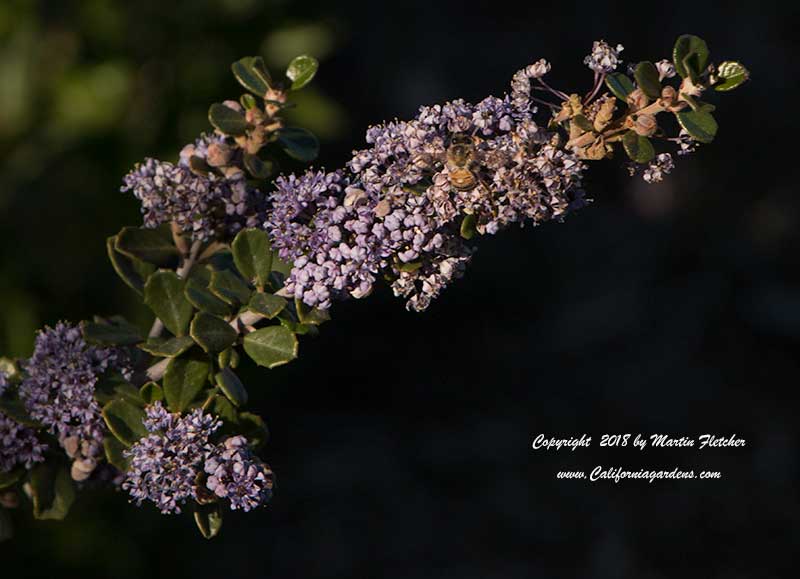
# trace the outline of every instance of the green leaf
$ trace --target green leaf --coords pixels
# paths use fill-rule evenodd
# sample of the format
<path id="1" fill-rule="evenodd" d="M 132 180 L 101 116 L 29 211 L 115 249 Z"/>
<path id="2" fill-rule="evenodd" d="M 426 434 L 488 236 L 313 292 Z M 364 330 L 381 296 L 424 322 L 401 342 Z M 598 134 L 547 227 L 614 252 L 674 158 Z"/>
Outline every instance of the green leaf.
<path id="1" fill-rule="evenodd" d="M 191 317 L 193 309 L 191 304 L 184 295 L 184 287 L 185 281 L 178 277 L 175 272 L 161 270 L 151 275 L 145 284 L 144 301 L 164 324 L 168 330 L 177 336 L 184 336 Z"/>
<path id="2" fill-rule="evenodd" d="M 243 343 L 245 352 L 259 365 L 269 368 L 273 368 L 287 363 L 297 357 L 298 349 L 298 343 L 294 334 L 283 326 L 270 326 L 247 334 L 244 338 Z"/>
<path id="3" fill-rule="evenodd" d="M 681 35 L 676 41 L 673 51 L 673 62 L 677 73 L 683 78 L 690 77 L 694 80 L 705 70 L 708 64 L 709 52 L 707 45 L 703 39 L 693 35 Z"/>
<path id="4" fill-rule="evenodd" d="M 209 290 L 217 297 L 226 303 L 232 305 L 239 305 L 248 303 L 252 291 L 242 279 L 232 272 L 227 269 L 222 271 L 213 271 L 209 285 Z"/>
<path id="5" fill-rule="evenodd" d="M 107 238 L 106 246 L 108 256 L 113 268 L 123 282 L 139 294 L 142 295 L 145 281 L 147 277 L 155 271 L 155 267 L 147 263 L 119 252 L 116 248 L 117 242 L 117 235 Z"/>
<path id="6" fill-rule="evenodd" d="M 32 469 L 30 477 L 30 487 L 34 517 L 41 520 L 62 520 L 67 514 L 75 498 L 75 491 L 69 471 L 66 467 L 45 462 L 38 465 Z"/>
<path id="7" fill-rule="evenodd" d="M 204 538 L 211 539 L 217 536 L 221 529 L 223 522 L 223 517 L 219 502 L 207 505 L 195 505 L 194 519 L 200 532 Z"/>
<path id="8" fill-rule="evenodd" d="M 186 283 L 184 291 L 186 297 L 191 304 L 198 310 L 223 317 L 232 314 L 232 307 L 210 292 L 208 288 L 211 276 L 211 271 L 205 267 L 198 267 L 193 269 Z"/>
<path id="9" fill-rule="evenodd" d="M 86 340 L 92 344 L 120 346 L 133 345 L 137 344 L 144 339 L 137 328 L 129 324 L 117 324 L 86 322 L 81 323 L 82 332 Z"/>
<path id="10" fill-rule="evenodd" d="M 107 462 L 123 473 L 127 472 L 129 465 L 129 460 L 125 457 L 123 452 L 126 447 L 117 438 L 106 436 L 103 441 L 103 444 L 105 455 Z"/>
<path id="11" fill-rule="evenodd" d="M 278 142 L 289 156 L 302 162 L 309 162 L 314 160 L 317 156 L 319 152 L 319 143 L 316 137 L 308 130 L 301 128 L 296 128 L 288 127 L 277 131 Z"/>
<path id="12" fill-rule="evenodd" d="M 623 102 L 626 102 L 628 95 L 636 89 L 632 81 L 625 75 L 621 73 L 613 73 L 605 76 L 605 84 L 614 95 Z"/>
<path id="13" fill-rule="evenodd" d="M 233 371 L 228 367 L 226 367 L 216 374 L 215 379 L 217 384 L 228 399 L 237 407 L 245 405 L 248 399 L 247 391 L 241 381 Z"/>
<path id="14" fill-rule="evenodd" d="M 248 305 L 248 310 L 264 316 L 269 319 L 271 319 L 281 312 L 288 304 L 287 300 L 279 296 L 267 293 L 254 293 L 252 296 Z"/>
<path id="15" fill-rule="evenodd" d="M 662 89 L 658 71 L 654 64 L 648 61 L 644 61 L 639 63 L 636 68 L 634 74 L 635 81 L 645 94 L 649 97 L 655 99 L 660 97 Z"/>
<path id="16" fill-rule="evenodd" d="M 243 156 L 243 164 L 252 177 L 256 179 L 266 179 L 271 175 L 274 169 L 273 163 L 270 161 L 265 161 L 258 157 L 257 155 L 245 153 Z"/>
<path id="17" fill-rule="evenodd" d="M 168 407 L 173 412 L 181 413 L 187 409 L 203 388 L 206 383 L 210 369 L 207 361 L 189 357 L 173 358 L 168 364 L 163 381 L 163 388 Z"/>
<path id="18" fill-rule="evenodd" d="M 692 110 L 688 111 L 682 111 L 676 114 L 677 120 L 684 130 L 694 139 L 702 143 L 709 143 L 713 141 L 718 129 L 717 123 L 713 116 L 708 112 L 701 110 Z"/>
<path id="19" fill-rule="evenodd" d="M 264 98 L 270 87 L 271 79 L 267 70 L 261 57 L 245 57 L 232 64 L 232 72 L 241 85 L 258 96 Z"/>
<path id="20" fill-rule="evenodd" d="M 238 233 L 231 245 L 233 257 L 237 268 L 243 277 L 254 282 L 258 287 L 262 288 L 269 283 L 269 275 L 272 269 L 272 248 L 267 233 L 258 229 L 245 229 Z"/>
<path id="21" fill-rule="evenodd" d="M 728 91 L 736 88 L 749 79 L 749 72 L 741 63 L 733 61 L 724 61 L 717 68 L 716 76 L 723 81 L 714 85 L 715 91 Z"/>
<path id="22" fill-rule="evenodd" d="M 220 352 L 217 359 L 218 366 L 222 368 L 230 366 L 230 367 L 234 368 L 238 367 L 239 361 L 239 355 L 235 347 L 231 347 Z"/>
<path id="23" fill-rule="evenodd" d="M 299 321 L 304 324 L 319 325 L 330 320 L 330 314 L 328 310 L 324 310 L 317 308 L 313 308 L 302 302 L 301 300 L 295 299 L 295 308 L 297 312 Z"/>
<path id="24" fill-rule="evenodd" d="M 247 438 L 250 445 L 255 449 L 266 443 L 269 438 L 269 431 L 263 419 L 258 415 L 248 412 L 240 412 L 238 418 L 239 428 L 242 434 Z"/>
<path id="25" fill-rule="evenodd" d="M 139 344 L 139 349 L 158 357 L 176 357 L 182 354 L 191 348 L 195 343 L 191 336 L 183 336 L 165 339 L 161 338 L 153 338 L 142 344 Z"/>
<path id="26" fill-rule="evenodd" d="M 124 227 L 116 237 L 115 249 L 124 255 L 159 267 L 174 268 L 179 258 L 179 253 L 173 242 L 172 235 L 168 225 L 152 228 L 146 228 Z"/>
<path id="27" fill-rule="evenodd" d="M 243 94 L 240 98 L 240 103 L 242 107 L 246 110 L 252 109 L 256 108 L 257 104 L 257 100 L 250 94 Z"/>
<path id="28" fill-rule="evenodd" d="M 27 472 L 23 466 L 19 466 L 7 472 L 0 472 L 0 490 L 5 489 L 17 483 L 23 476 Z"/>
<path id="29" fill-rule="evenodd" d="M 41 427 L 41 425 L 30 417 L 21 400 L 11 398 L 0 398 L 0 411 L 16 421 L 17 422 L 23 425 L 35 428 Z"/>
<path id="30" fill-rule="evenodd" d="M 220 352 L 233 345 L 236 340 L 238 335 L 237 331 L 221 318 L 212 315 L 204 312 L 198 312 L 192 321 L 190 328 L 190 335 L 207 353 L 215 353 Z"/>
<path id="31" fill-rule="evenodd" d="M 211 124 L 217 129 L 225 135 L 238 136 L 244 135 L 248 127 L 248 123 L 243 114 L 221 103 L 215 103 L 209 108 L 208 117 Z"/>
<path id="32" fill-rule="evenodd" d="M 281 274 L 284 278 L 290 274 L 292 267 L 291 263 L 288 263 L 282 260 L 279 256 L 278 251 L 273 250 L 273 254 L 272 269 L 273 274 L 277 273 Z M 284 283 L 280 282 L 280 287 L 282 287 Z"/>
<path id="33" fill-rule="evenodd" d="M 100 377 L 95 386 L 95 396 L 100 404 L 105 404 L 116 399 L 122 399 L 132 404 L 139 406 L 144 406 L 144 401 L 140 394 L 139 389 L 130 384 L 119 372 L 108 370 Z"/>
<path id="34" fill-rule="evenodd" d="M 164 392 L 160 385 L 154 382 L 148 382 L 140 388 L 140 397 L 149 405 L 157 401 L 164 401 Z"/>
<path id="35" fill-rule="evenodd" d="M 638 163 L 646 163 L 653 159 L 655 155 L 654 149 L 650 141 L 647 137 L 641 136 L 632 131 L 628 131 L 623 137 L 622 141 L 624 148 L 630 159 Z"/>
<path id="36" fill-rule="evenodd" d="M 147 431 L 144 426 L 143 421 L 145 417 L 145 413 L 142 408 L 127 401 L 122 399 L 117 399 L 110 402 L 104 406 L 102 411 L 103 417 L 109 429 L 120 442 L 127 447 L 137 442 L 138 440 L 147 435 Z"/>
<path id="37" fill-rule="evenodd" d="M 475 225 L 476 223 L 476 218 L 474 214 L 467 214 L 462 221 L 460 228 L 460 233 L 461 237 L 467 240 L 472 239 L 477 232 Z"/>
<path id="38" fill-rule="evenodd" d="M 309 83 L 315 75 L 319 66 L 318 62 L 314 57 L 303 55 L 293 59 L 287 68 L 286 75 L 292 83 L 290 87 L 291 90 L 299 90 Z"/>
<path id="39" fill-rule="evenodd" d="M 229 424 L 237 423 L 239 419 L 238 413 L 235 406 L 231 403 L 229 399 L 222 395 L 217 395 L 214 399 L 211 407 L 213 414 L 219 417 L 225 422 Z"/>

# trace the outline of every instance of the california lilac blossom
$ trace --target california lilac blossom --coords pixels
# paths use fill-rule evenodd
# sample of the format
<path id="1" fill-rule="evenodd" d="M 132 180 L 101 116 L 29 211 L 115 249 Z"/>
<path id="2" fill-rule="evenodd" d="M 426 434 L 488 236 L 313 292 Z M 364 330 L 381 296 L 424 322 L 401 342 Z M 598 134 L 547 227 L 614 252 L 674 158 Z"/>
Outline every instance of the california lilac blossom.
<path id="1" fill-rule="evenodd" d="M 23 364 L 24 377 L 19 389 L 19 394 L 30 416 L 58 438 L 70 457 L 80 460 L 87 459 L 87 463 L 82 465 L 84 471 L 91 472 L 95 459 L 103 454 L 102 442 L 107 430 L 100 411 L 100 407 L 94 396 L 96 385 L 100 376 L 108 370 L 116 370 L 129 376 L 127 356 L 120 350 L 112 348 L 100 348 L 87 344 L 79 327 L 60 322 L 53 328 L 46 328 L 37 335 L 33 356 Z"/>
<path id="2" fill-rule="evenodd" d="M 232 236 L 242 228 L 257 226 L 264 218 L 259 216 L 263 208 L 263 194 L 249 186 L 242 172 L 225 177 L 210 173 L 206 175 L 194 172 L 188 165 L 190 156 L 204 158 L 211 150 L 216 155 L 224 144 L 210 137 L 204 137 L 185 149 L 181 156 L 181 161 L 178 165 L 149 158 L 134 168 L 124 179 L 123 192 L 130 191 L 141 201 L 145 227 L 156 227 L 161 224 L 174 222 L 195 240 L 205 241 L 225 235 Z"/>
<path id="3" fill-rule="evenodd" d="M 229 500 L 231 510 L 241 509 L 246 512 L 268 502 L 271 498 L 273 485 L 272 472 L 268 466 L 255 457 L 249 448 L 247 440 L 244 436 L 235 436 L 229 438 L 215 448 L 206 460 L 204 469 L 208 476 L 206 487 L 218 497 Z"/>
<path id="4" fill-rule="evenodd" d="M 584 62 L 589 68 L 597 73 L 609 73 L 615 70 L 620 62 L 619 53 L 623 51 L 624 47 L 619 43 L 615 48 L 603 40 L 593 42 L 592 52 L 584 58 Z"/>
<path id="5" fill-rule="evenodd" d="M 18 465 L 22 465 L 28 470 L 36 463 L 44 460 L 43 454 L 47 447 L 39 441 L 33 429 L 23 426 L 0 410 L 0 473 L 5 473 L 10 471 Z M 7 375 L 0 370 L 0 397 L 8 386 Z"/>
<path id="6" fill-rule="evenodd" d="M 151 433 L 123 452 L 131 462 L 122 488 L 128 491 L 138 506 L 145 500 L 152 501 L 163 514 L 181 513 L 180 505 L 189 499 L 197 499 L 196 478 L 202 472 L 205 458 L 214 449 L 208 438 L 222 425 L 218 419 L 197 409 L 184 416 L 169 413 L 158 401 L 146 408 L 145 428 Z"/>

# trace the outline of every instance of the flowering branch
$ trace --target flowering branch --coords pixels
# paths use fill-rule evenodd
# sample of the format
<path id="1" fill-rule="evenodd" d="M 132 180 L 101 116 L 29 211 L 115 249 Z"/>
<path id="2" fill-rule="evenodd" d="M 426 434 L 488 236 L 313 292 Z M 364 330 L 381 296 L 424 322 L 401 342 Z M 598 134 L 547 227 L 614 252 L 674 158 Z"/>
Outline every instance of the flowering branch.
<path id="1" fill-rule="evenodd" d="M 714 106 L 699 99 L 710 89 L 723 92 L 742 84 L 750 73 L 738 62 L 710 64 L 707 44 L 693 35 L 679 36 L 670 61 L 641 62 L 617 73 L 623 47 L 596 41 L 584 62 L 595 74 L 585 97 L 552 88 L 544 79 L 552 67 L 543 59 L 513 74 L 510 93 L 471 104 L 461 100 L 421 108 L 415 119 L 374 125 L 367 130 L 366 143 L 341 170 L 279 175 L 280 163 L 313 161 L 320 146 L 306 129 L 287 126 L 282 116 L 294 91 L 302 89 L 316 75 L 317 61 L 304 55 L 293 60 L 280 80 L 272 77 L 260 58 L 248 57 L 233 63 L 232 72 L 247 94 L 210 106 L 209 121 L 215 130 L 183 148 L 176 163 L 147 159 L 125 177 L 123 189 L 141 201 L 144 227 L 127 227 L 106 241 L 110 262 L 123 281 L 150 307 L 156 318 L 146 338 L 121 318 L 97 319 L 77 326 L 61 323 L 40 332 L 29 360 L 0 360 L 0 517 L 24 495 L 30 498 L 36 518 L 57 519 L 66 516 L 77 488 L 98 483 L 120 486 L 137 505 L 152 503 L 164 515 L 190 509 L 202 534 L 210 538 L 219 532 L 224 508 L 248 510 L 267 504 L 273 493 L 273 472 L 255 453 L 265 438 L 264 421 L 247 410 L 247 390 L 235 372 L 243 358 L 270 369 L 297 358 L 299 336 L 318 333 L 334 301 L 368 296 L 382 279 L 414 311 L 425 310 L 447 285 L 462 275 L 474 251 L 474 240 L 511 226 L 559 220 L 587 203 L 581 180 L 588 162 L 611 158 L 620 147 L 631 161 L 630 170 L 650 182 L 661 180 L 674 166 L 670 152 L 656 153 L 654 143 L 667 143 L 683 155 L 716 137 Z M 672 135 L 657 120 L 672 113 L 682 129 Z M 554 96 L 557 104 L 532 96 L 534 90 Z"/>

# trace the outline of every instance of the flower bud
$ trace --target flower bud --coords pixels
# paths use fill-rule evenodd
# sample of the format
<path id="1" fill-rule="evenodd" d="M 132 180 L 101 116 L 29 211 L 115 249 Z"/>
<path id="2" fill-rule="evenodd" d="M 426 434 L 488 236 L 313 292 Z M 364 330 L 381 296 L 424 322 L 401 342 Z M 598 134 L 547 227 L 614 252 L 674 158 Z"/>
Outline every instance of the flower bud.
<path id="1" fill-rule="evenodd" d="M 638 115 L 634 121 L 632 129 L 640 136 L 651 136 L 657 129 L 657 121 L 653 115 L 643 114 L 645 115 Z"/>
<path id="2" fill-rule="evenodd" d="M 230 147 L 222 143 L 211 143 L 208 147 L 206 161 L 211 167 L 221 167 L 229 164 L 233 156 L 233 152 Z"/>
<path id="3" fill-rule="evenodd" d="M 627 98 L 627 102 L 631 107 L 632 109 L 637 110 L 641 109 L 647 106 L 648 102 L 648 98 L 644 92 L 639 88 L 637 88 L 629 94 Z"/>

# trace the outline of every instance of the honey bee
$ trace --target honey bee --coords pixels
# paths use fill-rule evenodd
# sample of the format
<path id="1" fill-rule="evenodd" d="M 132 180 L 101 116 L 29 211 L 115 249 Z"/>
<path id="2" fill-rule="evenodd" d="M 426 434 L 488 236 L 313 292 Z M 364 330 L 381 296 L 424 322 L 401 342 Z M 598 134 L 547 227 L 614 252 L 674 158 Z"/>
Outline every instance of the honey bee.
<path id="1" fill-rule="evenodd" d="M 473 189 L 479 182 L 478 177 L 472 169 L 477 160 L 477 152 L 473 138 L 468 135 L 454 135 L 445 153 L 445 163 L 451 184 L 454 188 L 460 191 L 465 191 Z"/>

